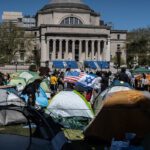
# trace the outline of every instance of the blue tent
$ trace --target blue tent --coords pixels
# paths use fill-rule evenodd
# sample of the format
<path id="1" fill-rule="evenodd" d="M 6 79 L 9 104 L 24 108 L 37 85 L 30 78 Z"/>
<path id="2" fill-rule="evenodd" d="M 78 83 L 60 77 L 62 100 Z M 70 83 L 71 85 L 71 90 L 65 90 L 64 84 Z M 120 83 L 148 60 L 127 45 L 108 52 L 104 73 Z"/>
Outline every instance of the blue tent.
<path id="1" fill-rule="evenodd" d="M 36 104 L 42 107 L 47 107 L 48 105 L 48 98 L 46 94 L 42 88 L 40 87 L 38 91 L 40 92 L 36 93 L 35 92 L 36 100 Z M 25 99 L 26 103 L 28 100 L 28 95 L 21 95 L 21 97 Z"/>

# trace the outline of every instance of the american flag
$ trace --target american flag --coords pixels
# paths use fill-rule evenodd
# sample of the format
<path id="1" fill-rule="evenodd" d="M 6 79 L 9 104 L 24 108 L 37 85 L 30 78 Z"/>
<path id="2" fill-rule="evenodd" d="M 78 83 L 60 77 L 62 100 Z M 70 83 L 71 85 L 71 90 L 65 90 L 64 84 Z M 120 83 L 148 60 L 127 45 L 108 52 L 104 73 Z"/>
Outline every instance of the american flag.
<path id="1" fill-rule="evenodd" d="M 83 72 L 71 71 L 73 72 L 70 72 L 66 73 L 66 74 L 64 78 L 64 82 L 75 83 L 77 82 L 87 74 Z"/>

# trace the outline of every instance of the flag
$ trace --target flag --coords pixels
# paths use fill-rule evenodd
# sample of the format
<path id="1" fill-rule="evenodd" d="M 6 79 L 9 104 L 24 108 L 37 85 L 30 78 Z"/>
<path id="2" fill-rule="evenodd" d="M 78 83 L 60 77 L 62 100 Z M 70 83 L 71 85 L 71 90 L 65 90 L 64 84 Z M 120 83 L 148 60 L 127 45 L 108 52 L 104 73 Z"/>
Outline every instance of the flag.
<path id="1" fill-rule="evenodd" d="M 71 71 L 66 73 L 64 78 L 64 82 L 75 83 L 81 79 L 82 77 L 86 75 L 87 74 L 83 72 Z"/>
<path id="2" fill-rule="evenodd" d="M 77 87 L 78 86 L 80 86 L 86 89 L 86 90 L 89 89 L 93 89 L 96 81 L 96 76 L 92 74 L 93 75 L 89 74 L 86 74 L 76 82 Z"/>

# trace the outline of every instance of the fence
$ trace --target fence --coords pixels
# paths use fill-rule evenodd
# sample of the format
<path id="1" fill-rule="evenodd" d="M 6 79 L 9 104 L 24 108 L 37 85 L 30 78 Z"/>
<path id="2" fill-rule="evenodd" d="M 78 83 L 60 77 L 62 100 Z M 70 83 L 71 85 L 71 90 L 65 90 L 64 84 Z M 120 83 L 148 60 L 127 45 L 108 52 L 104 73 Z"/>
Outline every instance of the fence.
<path id="1" fill-rule="evenodd" d="M 18 71 L 25 71 L 29 69 L 29 65 L 3 65 L 5 66 L 0 66 L 0 72 L 5 73 L 12 73 Z"/>

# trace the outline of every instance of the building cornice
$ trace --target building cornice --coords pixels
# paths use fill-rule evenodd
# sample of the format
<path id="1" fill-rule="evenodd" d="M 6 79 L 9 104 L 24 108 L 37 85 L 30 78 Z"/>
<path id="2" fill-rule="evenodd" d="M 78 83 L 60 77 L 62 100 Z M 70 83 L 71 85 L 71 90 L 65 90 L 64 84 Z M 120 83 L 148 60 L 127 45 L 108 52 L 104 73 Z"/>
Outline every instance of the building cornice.
<path id="1" fill-rule="evenodd" d="M 82 28 L 95 29 L 104 29 L 109 30 L 112 28 L 108 26 L 99 26 L 85 25 L 70 25 L 72 26 L 68 25 L 59 25 L 61 24 L 57 25 L 53 25 L 55 24 L 49 25 L 42 24 L 40 27 L 41 28 L 54 27 L 58 27 L 63 28 L 61 27 L 66 28 Z"/>
<path id="2" fill-rule="evenodd" d="M 111 30 L 111 33 L 127 33 L 129 31 L 127 30 Z"/>
<path id="3" fill-rule="evenodd" d="M 62 33 L 46 33 L 42 36 L 49 36 L 56 37 L 54 36 L 65 37 L 63 36 L 72 37 L 103 37 L 108 38 L 108 34 L 93 34 L 89 33 L 91 34 L 85 33 L 84 34 L 82 33 L 78 34 L 80 33 L 65 33 L 65 31 L 62 35 Z"/>
<path id="4" fill-rule="evenodd" d="M 38 11 L 36 15 L 37 16 L 39 14 L 45 14 L 56 13 L 54 12 L 59 13 L 76 13 L 87 14 L 91 14 L 93 16 L 100 17 L 100 14 L 86 10 L 58 10 L 54 9 L 56 10 L 51 9 L 51 10 L 42 11 Z"/>

